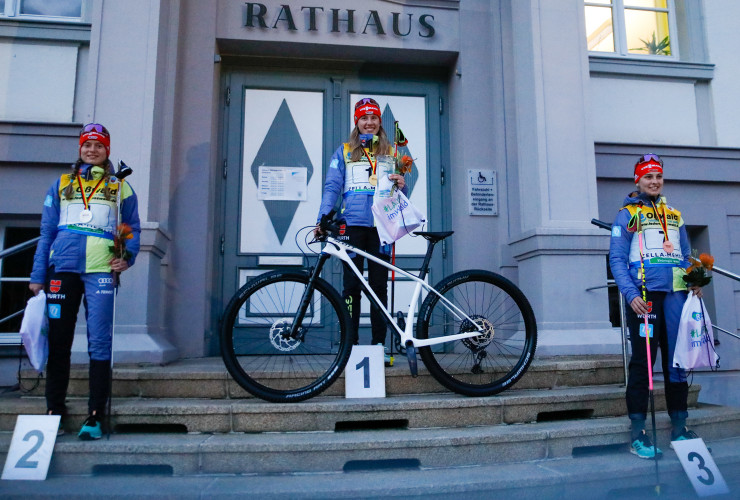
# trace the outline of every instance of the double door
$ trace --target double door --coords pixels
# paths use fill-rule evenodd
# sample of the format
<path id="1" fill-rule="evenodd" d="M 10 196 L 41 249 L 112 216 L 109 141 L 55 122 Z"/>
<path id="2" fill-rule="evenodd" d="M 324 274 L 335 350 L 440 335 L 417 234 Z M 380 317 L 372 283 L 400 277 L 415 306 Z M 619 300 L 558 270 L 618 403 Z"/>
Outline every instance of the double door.
<path id="1" fill-rule="evenodd" d="M 439 231 L 448 229 L 449 211 L 447 187 L 444 182 L 444 162 L 447 140 L 443 133 L 443 86 L 440 82 L 408 79 L 364 78 L 339 74 L 310 74 L 232 71 L 226 75 L 228 101 L 224 125 L 225 163 L 223 187 L 222 270 L 222 291 L 224 305 L 238 288 L 252 277 L 273 269 L 295 269 L 314 262 L 319 245 L 306 245 L 320 206 L 324 182 L 331 155 L 348 138 L 353 126 L 354 103 L 362 97 L 372 97 L 380 104 L 384 129 L 393 138 L 393 125 L 396 120 L 409 142 L 399 151 L 414 158 L 411 174 L 407 174 L 410 201 L 424 212 L 428 221 L 425 230 Z M 396 244 L 396 265 L 408 270 L 420 269 L 426 248 L 426 239 L 406 236 Z M 412 282 L 396 276 L 393 297 L 395 310 L 406 310 L 413 286 Z M 429 281 L 437 281 L 444 275 L 450 248 L 436 248 Z M 326 266 L 323 277 L 341 291 L 342 263 L 333 259 Z M 369 303 L 363 295 L 360 342 L 369 342 Z"/>

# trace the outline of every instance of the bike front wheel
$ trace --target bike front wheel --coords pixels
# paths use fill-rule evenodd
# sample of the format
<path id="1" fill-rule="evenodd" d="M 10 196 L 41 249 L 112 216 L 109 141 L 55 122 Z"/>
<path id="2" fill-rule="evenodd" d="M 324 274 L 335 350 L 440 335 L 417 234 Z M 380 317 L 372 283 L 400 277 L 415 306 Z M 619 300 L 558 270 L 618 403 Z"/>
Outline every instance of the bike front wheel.
<path id="1" fill-rule="evenodd" d="M 259 276 L 239 289 L 226 308 L 221 329 L 221 354 L 227 369 L 236 382 L 248 392 L 262 399 L 273 402 L 294 402 L 304 400 L 321 393 L 337 379 L 346 365 L 351 349 L 349 334 L 349 314 L 338 292 L 324 280 L 317 278 L 314 282 L 309 304 L 302 322 L 291 337 L 291 329 L 310 279 L 307 273 L 278 271 Z"/>
<path id="2" fill-rule="evenodd" d="M 537 331 L 534 313 L 524 294 L 511 282 L 498 274 L 481 270 L 457 272 L 442 281 L 434 288 L 448 301 L 469 317 L 461 317 L 460 313 L 434 293 L 429 293 L 421 306 L 417 323 L 416 338 L 421 339 L 431 339 L 474 331 L 481 327 L 481 334 L 471 337 L 419 348 L 420 356 L 432 376 L 450 390 L 468 396 L 488 396 L 496 394 L 512 386 L 525 372 L 534 357 L 537 340 Z"/>

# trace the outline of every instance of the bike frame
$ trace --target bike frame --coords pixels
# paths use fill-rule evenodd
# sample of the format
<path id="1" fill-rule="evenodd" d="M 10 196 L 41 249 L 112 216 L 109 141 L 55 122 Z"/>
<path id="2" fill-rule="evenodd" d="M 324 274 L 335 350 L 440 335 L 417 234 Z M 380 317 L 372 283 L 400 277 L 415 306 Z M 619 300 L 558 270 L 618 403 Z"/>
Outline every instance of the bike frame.
<path id="1" fill-rule="evenodd" d="M 369 296 L 376 306 L 380 308 L 388 321 L 400 336 L 403 345 L 416 347 L 429 346 L 462 339 L 475 337 L 484 332 L 480 326 L 466 314 L 421 278 L 414 275 L 364 251 L 328 236 L 316 267 L 313 272 L 304 296 L 303 302 L 300 308 L 294 325 L 301 325 L 313 288 L 312 283 L 320 274 L 324 263 L 331 256 L 337 257 L 349 267 L 362 283 Z M 380 301 L 349 256 L 348 251 L 356 253 L 416 282 L 406 319 L 405 331 L 401 330 L 388 311 L 386 306 L 382 305 Z M 446 309 L 460 321 L 466 320 L 477 327 L 477 331 L 449 335 L 432 339 L 417 339 L 413 333 L 416 305 L 420 296 L 422 288 L 439 296 Z M 426 254 L 424 269 L 430 258 L 433 246 L 431 243 Z M 426 273 L 422 269 L 422 277 Z"/>

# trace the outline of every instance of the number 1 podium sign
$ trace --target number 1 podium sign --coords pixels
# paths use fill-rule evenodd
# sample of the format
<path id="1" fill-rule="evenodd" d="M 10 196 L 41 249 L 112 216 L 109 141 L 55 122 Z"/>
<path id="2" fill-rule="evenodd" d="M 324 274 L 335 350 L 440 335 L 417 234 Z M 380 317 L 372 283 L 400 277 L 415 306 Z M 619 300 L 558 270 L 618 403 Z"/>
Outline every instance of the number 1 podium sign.
<path id="1" fill-rule="evenodd" d="M 385 382 L 384 349 L 382 345 L 354 345 L 350 357 L 345 369 L 345 398 L 386 398 Z"/>
<path id="2" fill-rule="evenodd" d="M 47 475 L 61 417 L 57 415 L 18 415 L 2 475 L 2 480 L 45 480 Z"/>

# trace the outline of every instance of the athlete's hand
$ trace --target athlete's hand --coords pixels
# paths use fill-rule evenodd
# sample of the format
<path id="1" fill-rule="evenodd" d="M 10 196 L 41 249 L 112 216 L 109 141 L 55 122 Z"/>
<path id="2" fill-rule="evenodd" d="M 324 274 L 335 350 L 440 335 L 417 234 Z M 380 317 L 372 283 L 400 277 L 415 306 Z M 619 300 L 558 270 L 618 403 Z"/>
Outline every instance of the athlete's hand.
<path id="1" fill-rule="evenodd" d="M 111 270 L 115 272 L 121 272 L 126 271 L 129 267 L 128 263 L 125 259 L 115 258 L 110 260 Z"/>
<path id="2" fill-rule="evenodd" d="M 649 309 L 647 304 L 641 297 L 636 297 L 630 304 L 633 311 L 638 315 L 643 315 L 648 313 Z"/>
<path id="3" fill-rule="evenodd" d="M 317 224 L 314 229 L 313 231 L 314 235 L 314 239 L 318 239 L 320 237 L 325 235 L 327 233 L 326 232 L 322 230 L 318 224 Z"/>
<path id="4" fill-rule="evenodd" d="M 34 296 L 38 295 L 38 294 L 42 289 L 43 291 L 44 286 L 43 284 L 35 283 L 29 283 L 29 289 L 33 292 Z"/>
<path id="5" fill-rule="evenodd" d="M 692 294 L 697 296 L 697 297 L 701 299 L 703 295 L 702 288 L 703 287 L 696 286 L 688 288 L 691 290 Z"/>
<path id="6" fill-rule="evenodd" d="M 393 180 L 399 189 L 403 189 L 405 185 L 405 179 L 403 175 L 397 174 L 393 173 L 395 174 L 389 174 L 389 179 Z"/>

